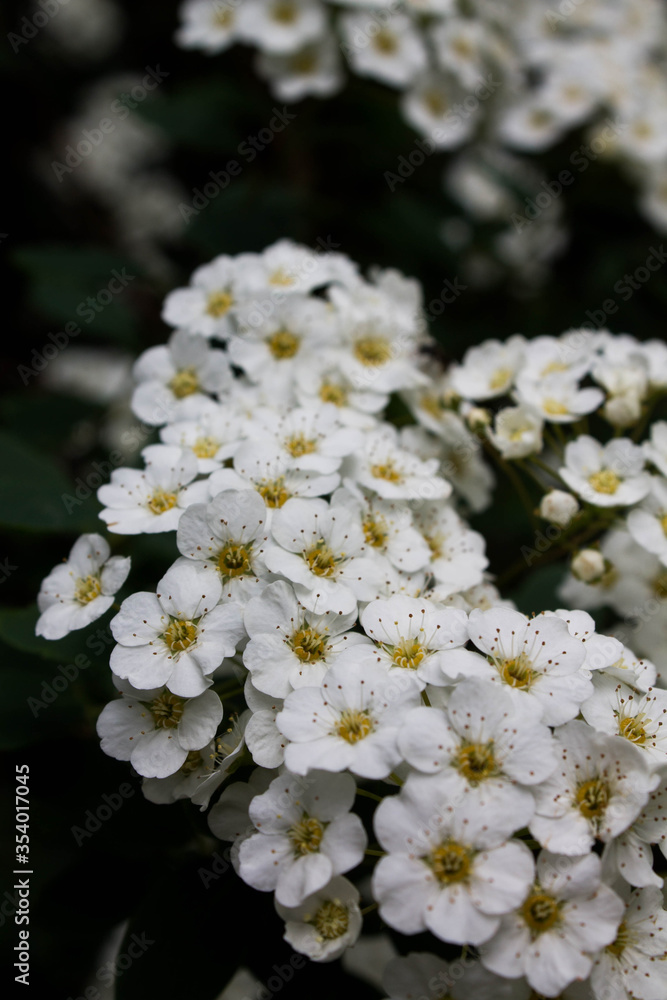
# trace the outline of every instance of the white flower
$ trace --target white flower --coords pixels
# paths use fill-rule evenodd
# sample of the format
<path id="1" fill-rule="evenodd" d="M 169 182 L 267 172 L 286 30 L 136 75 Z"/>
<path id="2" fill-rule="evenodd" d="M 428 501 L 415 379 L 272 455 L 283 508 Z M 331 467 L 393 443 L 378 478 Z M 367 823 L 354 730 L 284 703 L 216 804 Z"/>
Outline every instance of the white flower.
<path id="1" fill-rule="evenodd" d="M 35 634 L 50 640 L 61 639 L 70 632 L 84 627 L 101 616 L 112 606 L 115 595 L 127 578 L 130 568 L 130 557 L 110 556 L 110 549 L 106 540 L 97 533 L 83 534 L 74 544 L 66 561 L 55 567 L 42 582 L 37 599 L 40 615 L 35 627 Z"/>
<path id="2" fill-rule="evenodd" d="M 113 681 L 123 697 L 106 705 L 97 721 L 97 729 L 104 752 L 119 760 L 128 760 L 139 774 L 151 778 L 164 778 L 177 772 L 187 759 L 189 752 L 202 749 L 212 739 L 223 716 L 222 704 L 216 692 L 206 691 L 191 699 L 179 697 L 165 688 L 139 689 L 115 676 Z"/>
<path id="3" fill-rule="evenodd" d="M 269 81 L 273 94 L 277 99 L 289 102 L 295 102 L 312 95 L 322 98 L 331 96 L 340 90 L 344 82 L 340 64 L 339 50 L 333 39 L 325 36 L 297 51 L 288 54 L 260 53 L 255 64 L 258 75 Z"/>
<path id="4" fill-rule="evenodd" d="M 446 683 L 441 670 L 441 652 L 467 643 L 467 615 L 463 611 L 451 608 L 442 609 L 426 600 L 398 595 L 385 600 L 372 601 L 365 608 L 360 617 L 361 625 L 375 645 L 355 650 L 347 659 L 358 657 L 360 662 L 374 660 L 386 666 L 390 675 L 410 671 L 422 688 L 426 683 L 439 684 Z"/>
<path id="5" fill-rule="evenodd" d="M 305 44 L 323 35 L 326 29 L 325 11 L 322 5 L 314 0 L 244 0 L 238 11 L 238 27 L 239 35 L 243 41 L 255 44 L 264 51 L 275 53 L 286 53 L 293 52 Z"/>
<path id="6" fill-rule="evenodd" d="M 332 510 L 339 506 L 352 510 L 360 517 L 366 543 L 375 553 L 384 555 L 395 568 L 407 572 L 413 572 L 426 567 L 431 557 L 430 545 L 414 525 L 412 511 L 406 503 L 384 500 L 363 491 L 347 480 L 346 486 L 336 490 L 331 499 Z"/>
<path id="7" fill-rule="evenodd" d="M 585 720 L 598 731 L 620 736 L 628 740 L 646 755 L 652 767 L 657 768 L 667 765 L 667 691 L 657 688 L 651 688 L 645 693 L 636 692 L 626 685 L 618 682 L 603 671 L 594 676 L 595 693 L 581 706 L 581 712 Z"/>
<path id="8" fill-rule="evenodd" d="M 224 657 L 232 655 L 245 634 L 240 606 L 231 603 L 216 607 L 221 591 L 220 581 L 183 559 L 176 562 L 158 584 L 158 593 L 139 592 L 126 599 L 111 623 L 111 630 L 118 644 L 111 653 L 111 667 L 117 675 L 142 689 L 165 685 L 175 694 L 185 697 L 193 697 L 203 692 L 211 683 L 208 677 L 220 664 Z"/>
<path id="9" fill-rule="evenodd" d="M 210 400 L 207 403 L 197 408 L 198 412 L 191 417 L 188 406 L 183 408 L 182 418 L 160 429 L 160 436 L 163 443 L 191 450 L 197 459 L 197 466 L 199 474 L 208 474 L 222 467 L 223 463 L 235 453 L 241 441 L 246 435 L 246 422 L 240 413 L 230 412 L 229 404 L 223 405 Z"/>
<path id="10" fill-rule="evenodd" d="M 252 714 L 250 710 L 246 710 L 240 716 L 232 715 L 228 729 L 216 738 L 212 755 L 205 774 L 200 776 L 197 788 L 191 796 L 193 804 L 199 805 L 202 812 L 208 807 L 211 797 L 221 784 L 243 761 L 246 744 L 245 733 Z"/>
<path id="11" fill-rule="evenodd" d="M 303 470 L 311 470 L 324 474 L 331 473 L 338 470 L 344 457 L 353 453 L 361 448 L 363 439 L 359 430 L 342 425 L 338 418 L 337 408 L 330 404 L 311 405 L 293 408 L 283 415 L 277 416 L 275 410 L 266 408 L 257 412 L 246 432 L 247 437 L 273 443 L 279 457 Z"/>
<path id="12" fill-rule="evenodd" d="M 381 567 L 367 555 L 364 536 L 359 519 L 350 511 L 342 507 L 332 508 L 324 501 L 319 499 L 307 500 L 292 498 L 273 514 L 270 532 L 276 544 L 265 551 L 265 563 L 272 572 L 279 573 L 294 583 L 297 597 L 308 610 L 322 613 L 331 610 L 349 614 L 356 606 L 357 600 L 370 600 L 375 597 L 382 580 Z"/>
<path id="13" fill-rule="evenodd" d="M 618 875 L 633 886 L 663 885 L 663 879 L 654 869 L 652 845 L 657 845 L 665 858 L 667 858 L 667 787 L 664 783 L 651 793 L 648 801 L 632 824 L 622 833 L 605 844 L 602 859 L 606 880 L 611 881 Z"/>
<path id="14" fill-rule="evenodd" d="M 540 502 L 539 512 L 540 516 L 559 527 L 564 528 L 568 526 L 580 508 L 576 498 L 571 494 L 561 490 L 555 489 L 545 495 Z"/>
<path id="15" fill-rule="evenodd" d="M 357 644 L 370 642 L 358 633 L 351 631 L 357 619 L 356 609 L 346 614 L 328 611 L 320 615 L 307 610 L 300 604 L 290 584 L 280 581 L 268 585 L 261 595 L 250 600 L 245 609 L 244 621 L 250 640 L 244 650 L 243 659 L 252 676 L 253 685 L 259 690 L 273 697 L 285 698 L 292 689 L 318 685 L 343 650 Z"/>
<path id="16" fill-rule="evenodd" d="M 274 779 L 266 792 L 255 797 L 250 804 L 249 815 L 257 831 L 241 844 L 239 852 L 240 874 L 246 883 L 262 891 L 275 891 L 276 902 L 288 907 L 299 906 L 309 896 L 325 887 L 334 875 L 341 875 L 361 862 L 367 842 L 364 826 L 358 816 L 350 812 L 355 800 L 356 785 L 351 775 L 311 772 L 306 778 L 285 774 Z"/>
<path id="17" fill-rule="evenodd" d="M 597 409 L 604 401 L 604 393 L 598 388 L 580 388 L 570 374 L 556 373 L 547 375 L 537 379 L 530 375 L 521 373 L 516 380 L 516 396 L 520 403 L 540 413 L 545 421 L 555 423 L 569 423 L 578 420 L 582 415 L 590 413 Z"/>
<path id="18" fill-rule="evenodd" d="M 435 579 L 437 592 L 442 597 L 474 587 L 482 583 L 484 572 L 488 564 L 483 536 L 469 528 L 452 507 L 439 503 L 425 503 L 418 506 L 415 512 L 415 521 L 432 551 L 428 569 Z"/>
<path id="19" fill-rule="evenodd" d="M 614 941 L 624 910 L 623 900 L 600 881 L 600 860 L 594 853 L 572 859 L 542 851 L 537 859 L 535 884 L 517 912 L 504 917 L 497 934 L 481 948 L 482 962 L 497 974 L 511 978 L 524 975 L 535 991 L 548 997 L 556 997 L 572 981 L 585 979 L 591 971 L 595 953 Z"/>
<path id="20" fill-rule="evenodd" d="M 223 469 L 211 474 L 207 484 L 212 497 L 224 490 L 249 490 L 254 488 L 262 497 L 267 508 L 279 508 L 291 497 L 316 497 L 329 493 L 339 485 L 340 477 L 338 473 L 323 474 L 299 468 L 297 459 L 289 461 L 278 454 L 276 448 L 267 442 L 249 441 L 243 443 L 236 451 L 234 457 L 234 469 Z"/>
<path id="21" fill-rule="evenodd" d="M 216 0 L 185 0 L 178 10 L 183 22 L 176 33 L 175 38 L 176 44 L 187 49 L 201 49 L 208 53 L 216 53 L 224 50 L 237 40 L 237 31 L 235 6 L 232 2 L 223 4 Z"/>
<path id="22" fill-rule="evenodd" d="M 588 435 L 583 435 L 567 445 L 565 451 L 565 465 L 558 470 L 561 477 L 571 489 L 589 503 L 602 507 L 628 506 L 642 500 L 649 492 L 652 480 L 644 471 L 644 455 L 640 447 L 627 438 L 616 438 L 604 446 Z"/>
<path id="23" fill-rule="evenodd" d="M 467 349 L 461 364 L 452 368 L 451 375 L 452 387 L 464 398 L 476 401 L 488 399 L 508 394 L 523 363 L 525 347 L 525 340 L 517 335 L 502 343 L 494 340 L 487 341 L 481 345 Z"/>
<path id="24" fill-rule="evenodd" d="M 667 990 L 667 964 L 664 957 L 667 952 L 667 918 L 660 890 L 653 885 L 635 891 L 630 897 L 616 938 L 597 958 L 589 980 L 595 1000 L 630 1000 L 634 998 L 658 998 L 664 996 Z"/>
<path id="25" fill-rule="evenodd" d="M 384 499 L 428 500 L 445 499 L 451 495 L 452 487 L 438 473 L 439 463 L 437 459 L 420 460 L 400 445 L 396 430 L 390 425 L 384 425 L 379 429 L 364 435 L 363 445 L 357 454 L 350 456 L 347 466 L 351 477 L 362 486 L 372 490 Z"/>
<path id="26" fill-rule="evenodd" d="M 488 682 L 469 680 L 458 684 L 449 698 L 445 709 L 418 707 L 407 714 L 399 736 L 399 748 L 405 760 L 421 772 L 439 775 L 438 793 L 453 803 L 473 803 L 491 818 L 497 834 L 507 836 L 527 825 L 534 812 L 534 799 L 530 789 L 546 779 L 554 770 L 556 763 L 550 730 L 536 719 L 530 706 L 515 702 L 507 693 Z"/>
<path id="27" fill-rule="evenodd" d="M 552 775 L 536 789 L 536 811 L 529 828 L 541 845 L 555 852 L 568 855 L 581 855 L 591 850 L 596 839 L 605 843 L 622 833 L 634 820 L 659 782 L 658 776 L 651 776 L 648 765 L 639 750 L 622 738 L 598 733 L 583 721 L 575 720 L 559 728 L 555 734 L 560 761 Z"/>
<path id="28" fill-rule="evenodd" d="M 420 702 L 419 689 L 413 678 L 406 675 L 397 680 L 389 677 L 385 668 L 375 663 L 342 663 L 343 658 L 349 658 L 353 650 L 341 655 L 338 662 L 329 670 L 320 688 L 304 687 L 290 693 L 277 720 L 278 729 L 291 741 L 285 749 L 285 764 L 295 774 L 305 774 L 317 768 L 338 772 L 348 769 L 354 774 L 369 778 L 386 778 L 402 760 L 396 741 L 399 727 L 406 711 Z"/>
<path id="29" fill-rule="evenodd" d="M 474 112 L 468 113 L 467 109 L 462 110 L 459 102 L 467 96 L 462 87 L 447 74 L 428 69 L 415 79 L 410 89 L 405 92 L 400 103 L 401 109 L 407 122 L 420 133 L 437 149 L 453 149 L 466 141 L 474 130 L 476 116 Z"/>
<path id="30" fill-rule="evenodd" d="M 542 449 L 542 440 L 543 420 L 536 408 L 530 405 L 522 405 L 514 407 L 506 407 L 499 411 L 495 417 L 493 430 L 487 429 L 488 437 L 504 458 L 509 459 L 523 458 L 531 454 L 538 454 Z"/>
<path id="31" fill-rule="evenodd" d="M 221 350 L 211 350 L 204 336 L 190 334 L 182 330 L 176 330 L 169 339 L 168 344 L 150 348 L 143 353 L 134 365 L 133 376 L 137 384 L 132 397 L 132 410 L 146 424 L 158 426 L 183 417 L 184 401 L 188 400 L 188 410 L 191 415 L 198 404 L 203 410 L 208 399 L 207 393 L 223 393 L 231 387 L 231 374 L 226 356 Z"/>
<path id="32" fill-rule="evenodd" d="M 311 895 L 299 907 L 287 908 L 276 901 L 276 910 L 286 923 L 284 938 L 294 950 L 317 962 L 328 962 L 336 959 L 358 939 L 362 926 L 362 918 L 358 903 L 360 896 L 355 886 L 342 876 L 335 876 L 326 887 Z"/>
<path id="33" fill-rule="evenodd" d="M 482 811 L 459 805 L 453 809 L 446 796 L 440 794 L 439 776 L 417 779 L 409 778 L 398 796 L 386 797 L 375 812 L 374 825 L 379 842 L 390 853 L 378 862 L 372 878 L 373 896 L 379 903 L 379 914 L 390 926 L 404 934 L 413 934 L 428 929 L 439 939 L 450 943 L 479 945 L 490 938 L 500 926 L 500 917 L 522 903 L 533 880 L 534 868 L 531 852 L 519 841 L 504 842 Z"/>
<path id="34" fill-rule="evenodd" d="M 548 725 L 559 725 L 577 716 L 581 704 L 593 691 L 588 672 L 582 669 L 587 653 L 581 640 L 570 635 L 566 623 L 555 616 L 530 619 L 509 608 L 498 607 L 482 611 L 473 609 L 469 616 L 469 636 L 485 657 L 465 650 L 454 650 L 447 654 L 447 662 L 443 667 L 445 674 L 453 678 L 459 675 L 483 677 L 505 685 L 516 700 L 530 699 L 534 709 L 542 714 L 542 721 Z"/>
<path id="35" fill-rule="evenodd" d="M 339 22 L 344 41 L 343 49 L 354 70 L 361 75 L 370 76 L 396 87 L 404 87 L 413 80 L 416 75 L 427 67 L 428 57 L 424 44 L 411 19 L 402 13 L 392 12 L 384 15 L 381 22 L 369 12 L 363 12 L 343 15 Z"/>
<path id="36" fill-rule="evenodd" d="M 192 504 L 185 512 L 178 525 L 177 542 L 180 553 L 200 568 L 218 576 L 222 586 L 222 601 L 237 601 L 242 604 L 263 589 L 267 582 L 267 571 L 263 561 L 264 546 L 267 538 L 267 510 L 261 497 L 252 490 L 224 490 L 207 504 Z"/>
<path id="37" fill-rule="evenodd" d="M 667 480 L 661 477 L 653 476 L 649 493 L 638 507 L 628 513 L 627 522 L 628 531 L 635 541 L 649 552 L 657 556 L 663 565 L 667 567 Z"/>
<path id="38" fill-rule="evenodd" d="M 109 530 L 121 534 L 155 533 L 175 530 L 186 506 L 199 498 L 199 483 L 188 489 L 188 485 L 197 475 L 197 460 L 193 453 L 174 446 L 162 445 L 152 445 L 143 449 L 142 454 L 146 467 L 143 471 L 129 468 L 114 469 L 111 474 L 111 482 L 100 487 L 97 495 L 104 508 L 99 515 L 106 523 Z"/>

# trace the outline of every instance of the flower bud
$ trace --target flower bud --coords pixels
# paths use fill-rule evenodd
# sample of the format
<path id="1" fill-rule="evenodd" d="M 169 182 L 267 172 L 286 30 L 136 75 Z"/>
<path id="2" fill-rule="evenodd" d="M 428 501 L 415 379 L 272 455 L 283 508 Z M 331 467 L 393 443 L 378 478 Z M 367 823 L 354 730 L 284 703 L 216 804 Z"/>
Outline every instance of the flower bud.
<path id="1" fill-rule="evenodd" d="M 605 559 L 599 550 L 590 548 L 579 551 L 572 561 L 571 566 L 571 570 L 575 577 L 585 583 L 592 584 L 599 582 L 604 575 L 606 570 Z"/>
<path id="2" fill-rule="evenodd" d="M 542 518 L 562 528 L 567 526 L 579 509 L 579 504 L 573 495 L 562 490 L 554 489 L 543 497 L 539 509 L 539 513 Z"/>

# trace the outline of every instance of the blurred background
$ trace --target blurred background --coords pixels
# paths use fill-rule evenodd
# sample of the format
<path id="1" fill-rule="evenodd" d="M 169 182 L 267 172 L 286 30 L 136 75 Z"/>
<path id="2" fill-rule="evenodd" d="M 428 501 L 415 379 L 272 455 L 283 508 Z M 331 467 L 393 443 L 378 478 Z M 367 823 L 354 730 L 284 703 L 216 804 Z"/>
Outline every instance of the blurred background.
<path id="1" fill-rule="evenodd" d="M 95 717 L 111 695 L 108 626 L 110 614 L 87 629 L 51 644 L 33 637 L 41 578 L 66 554 L 81 531 L 101 531 L 95 490 L 115 465 L 139 464 L 139 449 L 154 440 L 127 410 L 131 361 L 169 333 L 159 316 L 166 291 L 187 284 L 191 271 L 217 254 L 259 250 L 283 236 L 346 253 L 363 268 L 394 266 L 422 283 L 430 322 L 443 361 L 461 358 L 466 349 L 490 337 L 553 335 L 587 323 L 640 338 L 662 337 L 667 284 L 659 271 L 627 296 L 625 279 L 662 246 L 656 220 L 637 210 L 637 186 L 631 174 L 608 156 L 592 157 L 586 170 L 555 199 L 552 188 L 542 185 L 570 166 L 573 151 L 590 144 L 588 124 L 575 125 L 519 168 L 519 161 L 494 161 L 512 199 L 500 199 L 500 209 L 475 212 L 475 187 L 462 199 L 467 166 L 458 185 L 442 179 L 458 153 L 437 150 L 398 182 L 387 178 L 409 156 L 419 136 L 398 112 L 395 91 L 358 74 L 332 99 L 309 97 L 290 106 L 255 74 L 253 50 L 238 45 L 216 56 L 175 46 L 178 3 L 58 0 L 33 5 L 6 1 L 1 14 L 5 112 L 10 122 L 4 160 L 10 174 L 0 223 L 0 247 L 7 274 L 0 396 L 0 741 L 4 755 L 7 799 L 3 806 L 3 986 L 14 984 L 12 884 L 15 765 L 29 764 L 31 785 L 31 986 L 35 996 L 107 998 L 109 972 L 99 974 L 121 935 L 120 955 L 133 934 L 155 942 L 117 971 L 116 996 L 214 999 L 241 963 L 251 968 L 262 982 L 290 958 L 270 897 L 244 887 L 189 802 L 168 809 L 145 802 L 127 766 L 102 755 L 95 732 Z M 500 482 L 492 508 L 469 519 L 487 537 L 491 573 L 498 573 L 511 563 L 533 534 L 512 490 Z M 150 588 L 173 560 L 171 541 L 159 535 L 135 539 L 132 589 Z M 546 566 L 529 584 L 516 577 L 506 592 L 526 612 L 555 605 L 555 587 L 563 571 Z M 338 996 L 343 985 L 338 965 L 301 970 L 290 995 Z M 551 203 L 529 224 L 530 203 L 543 191 L 552 193 Z M 420 939 L 410 939 L 410 950 L 420 950 Z"/>

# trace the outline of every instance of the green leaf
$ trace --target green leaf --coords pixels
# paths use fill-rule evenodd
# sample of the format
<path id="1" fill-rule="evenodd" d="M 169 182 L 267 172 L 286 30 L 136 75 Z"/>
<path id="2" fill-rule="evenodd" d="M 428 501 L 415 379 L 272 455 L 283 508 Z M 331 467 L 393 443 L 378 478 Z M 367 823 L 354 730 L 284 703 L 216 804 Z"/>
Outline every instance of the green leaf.
<path id="1" fill-rule="evenodd" d="M 75 534 L 83 530 L 94 530 L 99 526 L 92 515 L 84 511 L 84 505 L 78 503 L 75 507 L 68 505 L 65 498 L 72 495 L 73 485 L 51 459 L 0 430 L 0 526 L 40 532 L 67 532 Z"/>

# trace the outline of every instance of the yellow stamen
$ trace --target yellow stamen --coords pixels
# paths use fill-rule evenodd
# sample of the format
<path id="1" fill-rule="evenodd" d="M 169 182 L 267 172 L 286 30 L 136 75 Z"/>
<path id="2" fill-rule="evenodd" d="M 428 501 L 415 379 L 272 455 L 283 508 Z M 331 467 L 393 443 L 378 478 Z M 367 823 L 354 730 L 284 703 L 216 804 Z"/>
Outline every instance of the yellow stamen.
<path id="1" fill-rule="evenodd" d="M 90 575 L 84 578 L 78 578 L 76 582 L 74 597 L 81 604 L 85 604 L 89 603 L 99 596 L 101 592 L 101 584 L 100 579 L 96 576 Z"/>

